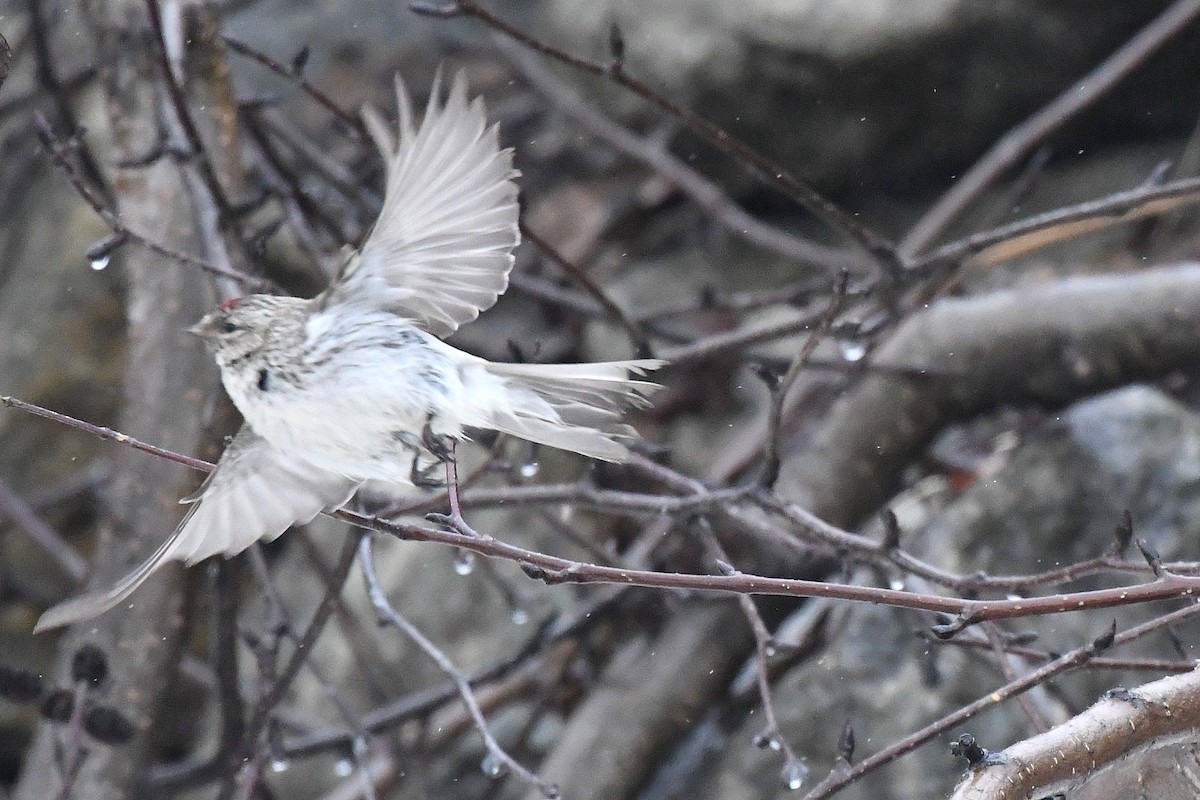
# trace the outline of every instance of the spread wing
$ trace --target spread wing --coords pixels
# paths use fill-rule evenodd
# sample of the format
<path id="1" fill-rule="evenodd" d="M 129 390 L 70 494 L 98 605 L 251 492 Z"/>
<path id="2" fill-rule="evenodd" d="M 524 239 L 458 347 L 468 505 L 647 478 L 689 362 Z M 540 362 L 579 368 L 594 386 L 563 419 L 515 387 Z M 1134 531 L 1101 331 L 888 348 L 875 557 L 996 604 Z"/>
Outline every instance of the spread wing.
<path id="1" fill-rule="evenodd" d="M 387 165 L 385 197 L 381 214 L 361 251 L 350 259 L 340 279 L 322 296 L 321 303 L 342 303 L 396 311 L 435 335 L 445 337 L 495 303 L 498 296 L 505 291 L 514 259 L 512 251 L 519 242 L 517 189 L 511 150 L 500 149 L 496 126 L 488 127 L 482 99 L 468 100 L 464 77 L 459 73 L 443 105 L 439 73 L 420 127 L 415 129 L 409 96 L 398 76 L 396 82 L 401 134 L 397 145 L 381 116 L 371 108 L 364 112 L 365 122 Z"/>
<path id="2" fill-rule="evenodd" d="M 282 458 L 247 426 L 243 427 L 221 456 L 216 468 L 197 493 L 182 502 L 192 502 L 190 510 L 170 537 L 145 561 L 110 589 L 65 601 L 46 611 L 35 625 L 35 633 L 93 617 L 121 603 L 161 566 L 171 561 L 182 561 L 190 565 L 215 554 L 236 555 L 260 539 L 271 541 L 293 524 L 308 522 L 322 510 L 343 505 L 358 486 L 353 481 Z"/>

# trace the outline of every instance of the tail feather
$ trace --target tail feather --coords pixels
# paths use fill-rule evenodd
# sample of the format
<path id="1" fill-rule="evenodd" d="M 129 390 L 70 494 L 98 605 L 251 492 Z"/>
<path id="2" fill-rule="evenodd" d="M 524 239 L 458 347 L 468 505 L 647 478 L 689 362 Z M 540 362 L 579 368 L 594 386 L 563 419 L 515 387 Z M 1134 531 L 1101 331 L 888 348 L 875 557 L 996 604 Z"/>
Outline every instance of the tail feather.
<path id="1" fill-rule="evenodd" d="M 630 378 L 661 367 L 665 362 L 653 359 L 561 365 L 527 364 L 487 364 L 488 372 L 503 379 L 513 394 L 514 401 L 509 408 L 496 410 L 489 421 L 492 428 L 521 438 L 603 460 L 621 462 L 629 458 L 627 443 L 637 438 L 636 430 L 621 421 L 624 409 L 647 405 L 649 395 L 661 387 L 656 383 Z"/>
<path id="2" fill-rule="evenodd" d="M 666 362 L 656 359 L 635 360 L 584 364 L 512 364 L 494 363 L 488 364 L 488 371 L 495 375 L 509 379 L 515 384 L 533 391 L 549 401 L 572 400 L 584 405 L 620 411 L 632 406 L 646 405 L 646 397 L 661 387 L 653 382 L 630 379 L 630 375 L 641 375 L 662 367 Z"/>

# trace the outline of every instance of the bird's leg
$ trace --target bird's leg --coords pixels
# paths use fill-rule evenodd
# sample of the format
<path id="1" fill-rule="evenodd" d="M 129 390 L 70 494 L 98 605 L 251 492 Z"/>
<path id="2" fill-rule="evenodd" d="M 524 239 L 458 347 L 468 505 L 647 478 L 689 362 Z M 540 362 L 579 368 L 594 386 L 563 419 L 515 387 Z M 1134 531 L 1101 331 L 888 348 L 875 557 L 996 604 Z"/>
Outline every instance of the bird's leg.
<path id="1" fill-rule="evenodd" d="M 471 536 L 479 536 L 465 521 L 462 515 L 459 494 L 459 487 L 454 440 L 450 438 L 447 455 L 444 461 L 446 470 L 446 487 L 450 513 L 445 515 L 437 512 L 427 514 L 425 518 L 445 526 L 451 530 Z"/>
<path id="2" fill-rule="evenodd" d="M 455 450 L 456 444 L 454 437 L 433 433 L 432 426 L 434 416 L 431 412 L 427 417 L 422 433 L 422 442 L 428 451 L 445 463 L 446 471 L 446 485 L 450 508 L 450 519 L 457 521 L 462 521 L 458 490 L 459 490 Z"/>
<path id="3" fill-rule="evenodd" d="M 451 518 L 456 521 L 463 521 L 459 499 L 459 488 L 455 452 L 455 442 L 449 438 L 449 447 L 446 459 L 445 457 L 447 489 Z"/>

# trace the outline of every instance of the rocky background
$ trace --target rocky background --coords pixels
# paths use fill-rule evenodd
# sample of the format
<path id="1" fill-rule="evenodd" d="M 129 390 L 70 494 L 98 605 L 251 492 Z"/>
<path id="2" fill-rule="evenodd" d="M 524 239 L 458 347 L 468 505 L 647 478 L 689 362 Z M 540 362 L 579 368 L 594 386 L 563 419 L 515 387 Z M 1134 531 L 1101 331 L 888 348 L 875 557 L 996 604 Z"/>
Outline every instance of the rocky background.
<path id="1" fill-rule="evenodd" d="M 212 459 L 237 424 L 206 355 L 182 330 L 239 285 L 196 261 L 311 295 L 334 274 L 341 245 L 360 243 L 378 210 L 381 167 L 351 115 L 365 101 L 392 113 L 391 75 L 398 71 L 421 102 L 437 69 L 464 70 L 518 161 L 526 232 L 509 292 L 453 343 L 494 360 L 566 361 L 626 358 L 648 351 L 671 360 L 653 405 L 633 420 L 648 442 L 636 464 L 612 468 L 515 442 L 482 442 L 463 455 L 463 507 L 474 530 L 538 553 L 630 570 L 803 578 L 949 598 L 1009 600 L 1130 585 L 1197 572 L 1200 422 L 1196 415 L 1200 312 L 1197 236 L 1200 2 L 1107 2 L 568 0 L 475 6 L 321 2 L 166 3 L 34 0 L 0 5 L 9 76 L 0 89 L 0 393 L 184 454 Z M 29 633 L 40 611 L 86 585 L 108 585 L 168 534 L 197 473 L 66 425 L 6 408 L 0 421 L 0 798 L 247 797 L 310 798 L 537 798 L 555 790 L 571 800 L 1051 796 L 1050 778 L 1010 796 L 981 782 L 1001 766 L 950 754 L 964 733 L 993 753 L 1073 721 L 1088 735 L 1086 709 L 1117 686 L 1105 704 L 1179 721 L 1155 750 L 1131 734 L 1113 747 L 1135 755 L 1072 797 L 1196 797 L 1196 622 L 1185 583 L 1174 599 L 970 624 L 914 606 L 701 591 L 538 580 L 538 570 L 445 544 L 374 538 L 376 579 L 393 608 L 469 677 L 497 748 L 488 748 L 445 671 L 395 625 L 378 625 L 348 525 L 325 517 L 241 558 L 169 574 L 140 590 L 132 605 L 58 636 Z M 443 495 L 367 500 L 418 524 Z M 1078 650 L 1079 662 L 1008 697 L 1003 688 Z M 1059 752 L 1083 780 L 1118 758 Z M 593 70 L 514 41 L 503 27 L 595 66 Z"/>

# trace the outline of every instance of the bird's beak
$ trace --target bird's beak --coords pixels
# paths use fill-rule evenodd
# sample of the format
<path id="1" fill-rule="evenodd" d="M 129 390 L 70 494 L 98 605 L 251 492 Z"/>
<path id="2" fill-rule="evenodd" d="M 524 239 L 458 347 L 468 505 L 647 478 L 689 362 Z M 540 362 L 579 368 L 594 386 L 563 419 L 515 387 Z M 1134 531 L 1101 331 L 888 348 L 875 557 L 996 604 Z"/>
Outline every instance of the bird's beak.
<path id="1" fill-rule="evenodd" d="M 216 331 L 214 315 L 210 314 L 204 317 L 194 325 L 187 329 L 188 332 L 205 339 L 210 338 L 215 335 Z"/>

